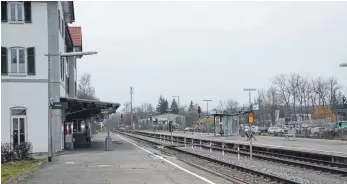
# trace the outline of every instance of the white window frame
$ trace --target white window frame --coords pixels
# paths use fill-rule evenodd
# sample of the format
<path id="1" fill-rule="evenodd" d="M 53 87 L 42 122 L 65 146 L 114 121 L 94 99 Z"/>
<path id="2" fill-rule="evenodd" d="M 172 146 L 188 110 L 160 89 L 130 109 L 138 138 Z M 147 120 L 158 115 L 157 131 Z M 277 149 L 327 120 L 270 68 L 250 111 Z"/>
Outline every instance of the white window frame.
<path id="1" fill-rule="evenodd" d="M 14 143 L 13 137 L 14 139 L 13 130 L 14 130 L 13 123 L 13 119 L 16 118 L 23 118 L 24 120 L 24 125 L 25 129 L 24 134 L 25 134 L 24 136 L 25 142 L 29 142 L 28 139 L 28 129 L 27 112 L 27 108 L 23 107 L 14 107 L 10 108 L 10 140 L 11 144 Z M 26 115 L 12 115 L 12 110 L 24 110 L 26 111 Z M 18 142 L 20 145 L 20 121 L 18 121 L 18 133 L 19 137 Z"/>
<path id="2" fill-rule="evenodd" d="M 22 75 L 26 76 L 27 74 L 27 49 L 23 47 L 11 47 L 9 48 L 8 49 L 8 74 L 10 75 L 14 75 L 19 76 L 17 75 L 24 76 Z M 24 71 L 23 73 L 19 73 L 19 50 L 24 50 Z M 16 50 L 17 58 L 17 72 L 12 72 L 12 49 L 14 49 Z"/>
<path id="3" fill-rule="evenodd" d="M 8 17 L 8 22 L 11 23 L 25 23 L 25 17 L 24 2 L 9 2 L 7 3 Z M 17 6 L 20 5 L 22 6 L 22 20 L 18 20 L 18 10 Z M 15 4 L 13 5 L 15 5 L 15 20 L 11 20 L 11 14 L 12 12 L 11 5 Z"/>

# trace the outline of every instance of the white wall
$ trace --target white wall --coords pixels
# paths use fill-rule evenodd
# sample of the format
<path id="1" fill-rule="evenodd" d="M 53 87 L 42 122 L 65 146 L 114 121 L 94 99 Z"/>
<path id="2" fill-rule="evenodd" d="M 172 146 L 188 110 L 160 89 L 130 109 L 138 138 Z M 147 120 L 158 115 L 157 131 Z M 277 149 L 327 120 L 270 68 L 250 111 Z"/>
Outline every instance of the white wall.
<path id="1" fill-rule="evenodd" d="M 23 79 L 47 79 L 48 68 L 47 61 L 47 57 L 43 55 L 48 53 L 48 35 L 47 12 L 47 4 L 42 2 L 31 2 L 32 14 L 32 23 L 16 24 L 11 24 L 7 22 L 1 24 L 1 46 L 6 47 L 20 46 L 25 47 L 35 47 L 36 69 L 36 75 L 32 76 L 23 76 L 21 77 L 17 76 L 14 78 Z M 12 78 L 14 77 L 8 76 L 2 76 L 2 79 Z"/>
<path id="2" fill-rule="evenodd" d="M 66 57 L 64 61 L 65 68 L 64 81 L 60 80 L 60 96 L 63 97 L 67 97 L 66 88 L 65 83 L 66 85 L 66 73 L 68 73 L 67 59 Z M 61 34 L 58 37 L 59 48 L 59 52 L 66 52 L 65 47 L 66 49 L 65 39 L 65 35 L 62 36 L 60 30 L 59 34 Z M 61 20 L 60 21 L 64 19 L 63 11 L 62 7 L 62 3 L 58 3 L 58 7 L 60 11 L 60 16 Z M 61 25 L 61 28 L 63 28 L 63 25 Z M 64 21 L 65 23 L 65 20 Z"/>
<path id="3" fill-rule="evenodd" d="M 1 142 L 10 142 L 10 108 L 16 106 L 22 106 L 27 108 L 27 117 L 28 129 L 27 133 L 28 141 L 29 142 L 33 143 L 33 152 L 47 152 L 48 142 L 48 123 L 48 101 L 46 97 L 48 96 L 47 87 L 47 83 L 21 83 L 17 82 L 13 83 L 3 82 L 1 84 Z"/>

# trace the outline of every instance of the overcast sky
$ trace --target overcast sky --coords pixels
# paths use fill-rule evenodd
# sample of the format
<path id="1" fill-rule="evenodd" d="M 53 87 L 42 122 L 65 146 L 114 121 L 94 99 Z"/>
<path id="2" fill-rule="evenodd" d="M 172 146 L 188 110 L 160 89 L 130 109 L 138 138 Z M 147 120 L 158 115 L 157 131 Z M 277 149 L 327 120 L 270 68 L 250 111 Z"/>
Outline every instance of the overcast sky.
<path id="1" fill-rule="evenodd" d="M 129 87 L 134 86 L 133 103 L 137 105 L 148 101 L 155 106 L 160 95 L 171 101 L 173 95 L 179 95 L 181 104 L 186 106 L 191 100 L 204 106 L 203 99 L 209 99 L 214 100 L 209 107 L 215 107 L 219 100 L 233 99 L 243 103 L 248 103 L 248 94 L 242 91 L 243 88 L 268 88 L 271 84 L 271 79 L 278 74 L 296 72 L 304 75 L 330 77 L 335 76 L 341 84 L 347 86 L 347 68 L 339 68 L 339 63 L 347 61 L 347 2 L 83 2 L 75 1 L 75 8 L 76 25 L 82 26 L 83 42 L 83 51 L 96 50 L 100 54 L 93 56 L 85 56 L 78 62 L 78 76 L 87 71 L 92 74 L 92 84 L 96 89 L 96 95 L 102 100 L 123 103 L 130 100 Z"/>

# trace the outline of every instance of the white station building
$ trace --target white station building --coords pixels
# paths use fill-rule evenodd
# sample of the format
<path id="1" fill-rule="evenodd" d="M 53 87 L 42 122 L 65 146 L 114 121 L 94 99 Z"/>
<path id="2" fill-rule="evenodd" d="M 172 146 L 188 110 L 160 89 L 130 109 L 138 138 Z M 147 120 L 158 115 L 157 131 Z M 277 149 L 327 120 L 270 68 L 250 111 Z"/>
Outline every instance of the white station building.
<path id="1" fill-rule="evenodd" d="M 55 56 L 50 56 L 51 66 L 51 76 L 50 87 L 52 100 L 55 102 L 63 102 L 67 104 L 67 109 L 53 109 L 50 117 L 49 115 L 48 84 L 48 58 L 45 54 L 53 54 L 71 52 L 78 52 L 82 51 L 82 35 L 80 27 L 69 27 L 68 24 L 75 22 L 74 9 L 74 5 L 72 1 L 52 1 L 48 2 L 42 1 L 15 2 L 9 1 L 1 1 L 1 82 L 1 139 L 2 143 L 10 143 L 17 145 L 23 142 L 31 142 L 33 146 L 33 152 L 48 152 L 48 121 L 51 117 L 53 152 L 57 152 L 66 148 L 71 143 L 72 139 L 67 134 L 77 134 L 84 131 L 82 127 L 94 121 L 93 118 L 100 113 L 101 109 L 110 108 L 117 109 L 120 104 L 103 102 L 96 102 L 88 100 L 81 100 L 76 98 L 77 85 L 76 56 L 65 57 Z"/>

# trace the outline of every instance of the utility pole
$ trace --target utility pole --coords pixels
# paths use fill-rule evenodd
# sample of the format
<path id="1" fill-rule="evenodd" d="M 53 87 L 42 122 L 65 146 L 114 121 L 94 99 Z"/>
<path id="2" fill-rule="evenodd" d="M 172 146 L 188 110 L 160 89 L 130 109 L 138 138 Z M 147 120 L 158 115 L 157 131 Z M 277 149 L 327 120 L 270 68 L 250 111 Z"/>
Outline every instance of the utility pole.
<path id="1" fill-rule="evenodd" d="M 52 132 L 52 126 L 51 124 L 53 115 L 52 114 L 52 107 L 53 101 L 51 95 L 51 75 L 51 63 L 50 59 L 51 59 L 49 55 L 48 56 L 48 162 L 52 162 L 53 153 L 53 149 Z"/>
<path id="2" fill-rule="evenodd" d="M 209 117 L 208 104 L 209 101 L 213 101 L 211 100 L 202 100 L 206 102 L 207 107 L 206 111 L 207 115 L 207 117 Z"/>
<path id="3" fill-rule="evenodd" d="M 130 115 L 131 125 L 131 129 L 133 129 L 133 113 L 132 102 L 133 88 L 134 87 L 130 87 L 130 94 L 131 102 L 130 107 L 131 105 Z"/>

